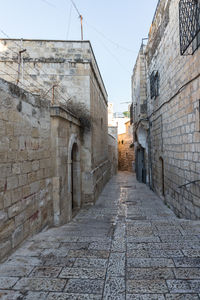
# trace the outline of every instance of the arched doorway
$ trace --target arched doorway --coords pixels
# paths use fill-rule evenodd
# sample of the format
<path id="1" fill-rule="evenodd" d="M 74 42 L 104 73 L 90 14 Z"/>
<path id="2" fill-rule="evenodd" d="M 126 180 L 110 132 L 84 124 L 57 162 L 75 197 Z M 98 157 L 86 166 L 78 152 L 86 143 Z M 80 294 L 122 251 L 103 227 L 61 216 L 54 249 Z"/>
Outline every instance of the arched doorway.
<path id="1" fill-rule="evenodd" d="M 76 135 L 73 134 L 70 139 L 68 151 L 69 164 L 68 165 L 68 188 L 69 206 L 70 218 L 72 218 L 80 207 L 81 205 L 81 177 L 80 156 L 80 144 L 78 140 Z"/>
<path id="2" fill-rule="evenodd" d="M 146 176 L 145 159 L 145 149 L 141 147 L 138 147 L 136 151 L 136 177 L 139 182 L 146 183 Z"/>

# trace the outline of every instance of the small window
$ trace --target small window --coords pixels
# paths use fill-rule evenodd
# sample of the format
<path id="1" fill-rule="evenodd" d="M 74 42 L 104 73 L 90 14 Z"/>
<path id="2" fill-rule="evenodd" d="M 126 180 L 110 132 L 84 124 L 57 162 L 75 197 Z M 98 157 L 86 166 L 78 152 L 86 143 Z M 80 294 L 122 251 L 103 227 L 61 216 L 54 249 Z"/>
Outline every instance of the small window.
<path id="1" fill-rule="evenodd" d="M 181 55 L 184 55 L 193 54 L 196 49 L 200 46 L 200 35 L 199 37 L 200 31 L 200 0 L 180 0 L 179 5 L 179 19 L 180 41 L 180 51 Z"/>
<path id="2" fill-rule="evenodd" d="M 158 71 L 153 71 L 150 76 L 150 89 L 151 99 L 158 96 L 159 94 L 159 76 Z"/>

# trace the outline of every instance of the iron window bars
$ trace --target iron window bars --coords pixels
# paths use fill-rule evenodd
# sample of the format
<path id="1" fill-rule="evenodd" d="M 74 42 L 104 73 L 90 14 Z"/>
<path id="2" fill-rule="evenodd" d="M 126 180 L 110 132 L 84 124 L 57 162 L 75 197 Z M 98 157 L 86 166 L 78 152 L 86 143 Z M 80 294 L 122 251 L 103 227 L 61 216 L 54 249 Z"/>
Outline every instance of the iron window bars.
<path id="1" fill-rule="evenodd" d="M 180 41 L 180 51 L 181 55 L 192 54 L 193 54 L 196 49 L 200 46 L 200 0 L 180 0 L 179 5 L 179 19 Z M 191 48 L 189 52 L 188 51 L 190 46 L 191 46 Z"/>
<path id="2" fill-rule="evenodd" d="M 150 76 L 150 91 L 151 99 L 158 96 L 159 94 L 159 76 L 158 71 L 153 71 Z"/>

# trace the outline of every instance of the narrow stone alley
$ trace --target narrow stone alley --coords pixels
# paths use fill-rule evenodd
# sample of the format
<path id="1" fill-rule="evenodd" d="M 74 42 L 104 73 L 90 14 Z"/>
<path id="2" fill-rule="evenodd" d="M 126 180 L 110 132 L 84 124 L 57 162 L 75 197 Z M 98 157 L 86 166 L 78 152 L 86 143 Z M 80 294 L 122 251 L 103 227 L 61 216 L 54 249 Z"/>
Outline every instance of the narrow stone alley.
<path id="1" fill-rule="evenodd" d="M 81 210 L 71 222 L 61 227 L 49 229 L 34 236 L 24 243 L 22 247 L 9 257 L 7 261 L 0 265 L 0 299 L 6 300 L 39 299 L 37 300 L 90 299 L 128 299 L 166 300 L 179 299 L 200 299 L 200 221 L 194 221 L 179 219 L 172 212 L 146 185 L 138 183 L 133 174 L 126 172 L 120 172 L 109 181 L 95 205 Z"/>

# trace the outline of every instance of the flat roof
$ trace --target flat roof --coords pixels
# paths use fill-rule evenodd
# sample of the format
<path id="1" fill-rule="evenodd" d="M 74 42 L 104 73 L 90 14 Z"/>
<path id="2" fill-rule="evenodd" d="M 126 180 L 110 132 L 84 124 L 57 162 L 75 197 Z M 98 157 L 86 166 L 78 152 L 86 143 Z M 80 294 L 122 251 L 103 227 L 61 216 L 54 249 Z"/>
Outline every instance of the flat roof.
<path id="1" fill-rule="evenodd" d="M 88 43 L 91 49 L 95 62 L 96 63 L 99 74 L 104 88 L 107 96 L 109 96 L 108 95 L 103 79 L 97 62 L 92 46 L 90 41 L 88 40 L 61 40 L 39 39 L 35 39 L 13 38 L 0 38 L 0 42 L 1 40 L 16 41 L 27 41 L 44 42 L 58 42 L 75 43 Z"/>

